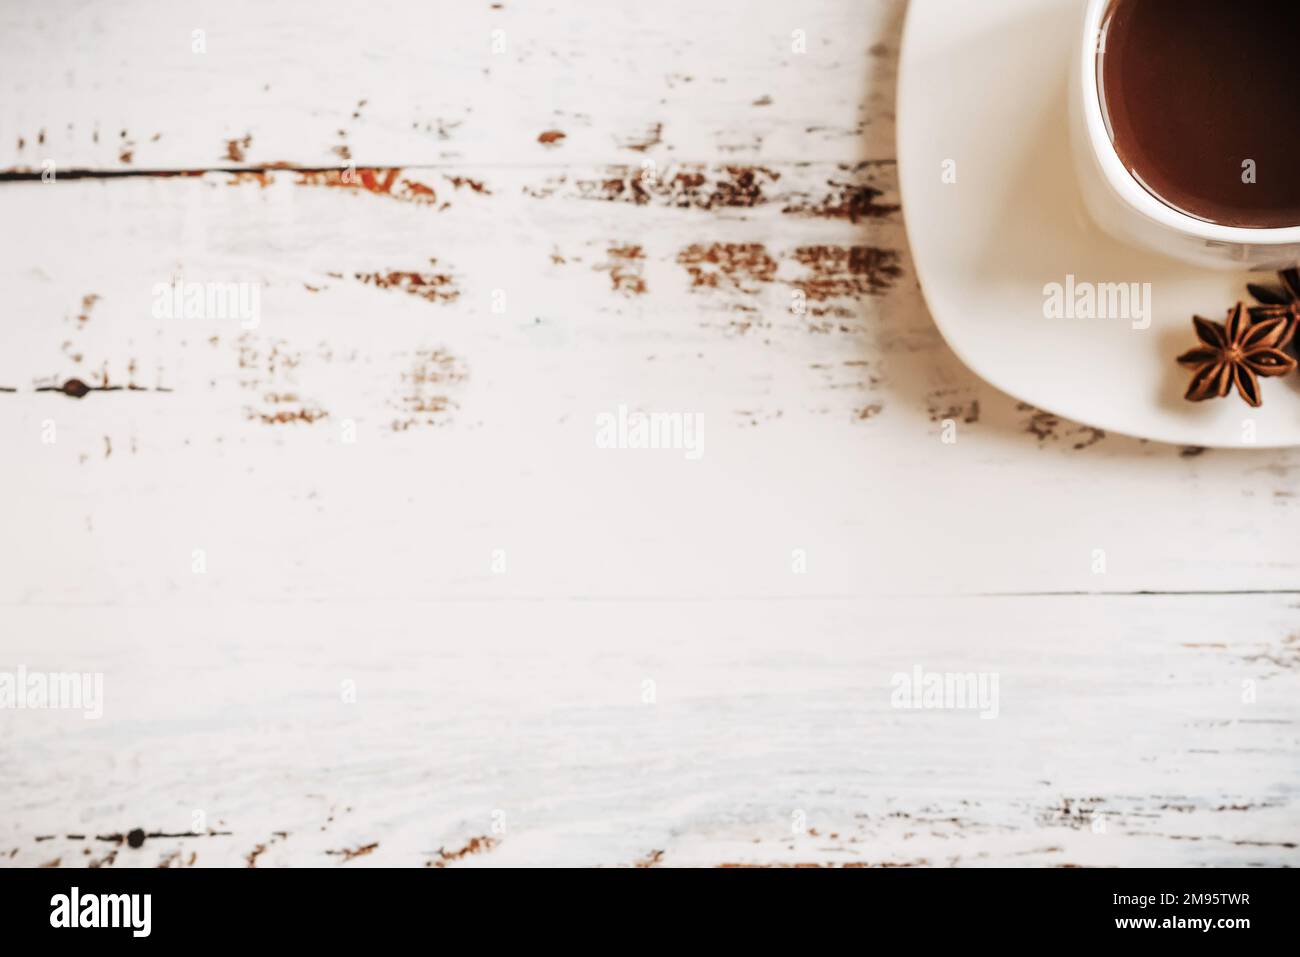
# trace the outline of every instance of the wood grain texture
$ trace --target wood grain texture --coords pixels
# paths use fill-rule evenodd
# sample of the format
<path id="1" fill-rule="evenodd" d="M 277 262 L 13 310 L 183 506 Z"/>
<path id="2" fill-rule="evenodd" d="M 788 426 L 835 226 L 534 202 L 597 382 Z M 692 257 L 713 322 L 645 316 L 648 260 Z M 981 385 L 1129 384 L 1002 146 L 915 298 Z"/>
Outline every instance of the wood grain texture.
<path id="1" fill-rule="evenodd" d="M 289 163 L 302 166 L 469 163 L 478 167 L 660 159 L 858 160 L 866 143 L 890 149 L 893 57 L 905 4 L 898 2 L 754 3 L 732 0 L 703 4 L 677 0 L 643 7 L 627 1 L 603 4 L 451 2 L 407 3 L 371 10 L 337 0 L 267 4 L 244 0 L 220 4 L 142 0 L 109 12 L 79 0 L 58 0 L 39 6 L 11 6 L 0 14 L 0 52 L 6 65 L 0 80 L 0 169 L 40 169 L 42 160 L 55 159 L 59 166 L 123 171 Z M 803 31 L 805 53 L 793 52 L 795 31 Z M 195 30 L 203 31 L 204 53 L 195 53 Z"/>
<path id="2" fill-rule="evenodd" d="M 106 677 L 106 716 L 96 723 L 65 712 L 8 723 L 6 778 L 22 777 L 24 788 L 7 788 L 0 851 L 16 863 L 97 859 L 117 848 L 117 864 L 155 865 L 176 853 L 201 865 L 239 865 L 262 844 L 258 865 L 337 863 L 329 852 L 380 844 L 356 864 L 426 865 L 480 837 L 496 843 L 464 864 L 633 864 L 661 851 L 663 864 L 796 862 L 961 865 L 1295 864 L 1297 637 L 1293 603 L 1276 597 L 920 600 L 309 602 L 180 601 L 133 607 L 22 607 L 6 613 L 20 638 L 9 647 L 46 666 L 102 670 Z M 891 677 L 918 664 L 929 670 L 998 673 L 999 716 L 986 721 L 973 711 L 902 711 L 891 706 Z M 164 835 L 203 830 L 203 837 L 159 837 L 134 850 L 92 838 L 137 828 Z M 343 681 L 355 682 L 356 703 L 339 700 Z"/>
<path id="3" fill-rule="evenodd" d="M 1297 852 L 1298 499 L 1295 452 L 1199 452 L 1116 438 L 1014 403 L 964 371 L 931 325 L 912 275 L 892 153 L 893 73 L 902 3 L 592 5 L 580 18 L 556 4 L 410 5 L 404 18 L 331 5 L 240 3 L 215 8 L 133 2 L 112 17 L 66 1 L 0 12 L 0 170 L 57 174 L 0 183 L 0 283 L 6 291 L 0 357 L 0 493 L 0 667 L 104 673 L 106 713 L 1 712 L 0 863 L 128 866 L 844 863 L 943 865 L 1294 865 Z M 892 708 L 890 676 L 914 668 L 999 675 L 999 716 Z M 620 407 L 703 416 L 702 452 L 599 448 L 596 420 Z M 156 287 L 174 282 L 255 284 L 258 318 L 155 319 Z M 137 826 L 151 835 L 139 849 L 114 839 Z M 190 53 L 190 29 L 207 29 L 207 54 Z"/>

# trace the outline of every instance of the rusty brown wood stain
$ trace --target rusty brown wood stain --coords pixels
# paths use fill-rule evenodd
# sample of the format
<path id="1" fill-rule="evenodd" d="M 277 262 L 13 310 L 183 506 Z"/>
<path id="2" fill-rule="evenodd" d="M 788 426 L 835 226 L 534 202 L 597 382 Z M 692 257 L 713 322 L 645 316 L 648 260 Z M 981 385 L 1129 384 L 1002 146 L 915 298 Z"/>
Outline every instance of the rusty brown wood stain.
<path id="1" fill-rule="evenodd" d="M 251 135 L 247 134 L 241 138 L 231 139 L 226 141 L 224 158 L 232 162 L 241 163 L 245 161 L 246 151 L 251 145 L 252 139 Z"/>
<path id="2" fill-rule="evenodd" d="M 802 291 L 809 301 L 820 303 L 836 299 L 854 299 L 886 293 L 903 274 L 899 255 L 896 251 L 870 246 L 815 245 L 798 247 L 784 257 L 803 267 L 806 275 L 787 281 L 791 287 Z M 678 253 L 675 261 L 688 271 L 693 291 L 723 290 L 746 295 L 757 294 L 763 286 L 777 281 L 779 262 L 762 243 L 689 245 Z M 808 311 L 819 316 L 829 311 L 815 306 Z"/>
<path id="3" fill-rule="evenodd" d="M 252 410 L 248 410 L 248 417 L 266 424 L 285 424 L 300 423 L 311 424 L 324 418 L 328 417 L 328 413 L 321 409 L 304 407 L 294 410 L 286 410 L 275 412 L 257 412 Z"/>
<path id="4" fill-rule="evenodd" d="M 1106 438 L 1106 432 L 1094 427 L 1079 425 L 1024 403 L 1017 403 L 1017 411 L 1029 414 L 1022 422 L 1023 431 L 1034 436 L 1040 446 L 1063 439 L 1071 444 L 1072 449 L 1078 451 L 1091 447 Z"/>
<path id="5" fill-rule="evenodd" d="M 930 422 L 939 423 L 948 420 L 958 421 L 968 424 L 976 424 L 980 418 L 980 405 L 977 398 L 969 398 L 971 390 L 963 389 L 942 389 L 929 393 L 926 397 L 927 411 Z"/>
<path id="6" fill-rule="evenodd" d="M 361 856 L 367 855 L 371 853 L 379 846 L 379 842 L 373 842 L 369 844 L 350 849 L 328 850 L 324 851 L 327 855 L 338 856 L 342 857 L 345 862 Z"/>
<path id="7" fill-rule="evenodd" d="M 828 191 L 819 198 L 800 198 L 789 203 L 783 208 L 782 213 L 829 218 L 846 219 L 854 223 L 864 219 L 879 219 L 893 215 L 901 209 L 899 204 L 877 202 L 884 191 L 872 185 L 848 183 L 829 180 L 827 184 Z"/>
<path id="8" fill-rule="evenodd" d="M 648 287 L 642 275 L 646 256 L 641 245 L 610 245 L 607 251 L 608 257 L 607 262 L 596 264 L 593 268 L 598 271 L 605 271 L 609 273 L 613 290 L 627 296 L 645 295 Z"/>
<path id="9" fill-rule="evenodd" d="M 251 405 L 245 406 L 243 412 L 246 420 L 269 425 L 310 425 L 329 417 L 329 413 L 315 402 L 302 399 L 294 387 L 295 373 L 303 360 L 302 354 L 289 349 L 283 340 L 264 341 L 249 333 L 243 333 L 237 343 L 237 364 L 242 373 L 239 386 L 246 391 L 258 393 L 259 406 Z"/>
<path id="10" fill-rule="evenodd" d="M 426 867 L 444 868 L 447 863 L 461 860 L 470 855 L 485 852 L 494 847 L 499 842 L 491 837 L 485 835 L 472 837 L 464 846 L 456 850 L 448 851 L 444 848 L 439 848 L 437 852 L 437 859 L 427 863 Z"/>
<path id="11" fill-rule="evenodd" d="M 395 167 L 386 169 L 372 168 L 314 170 L 297 172 L 296 185 L 335 188 L 361 191 L 390 197 L 398 200 L 435 207 L 438 203 L 437 192 L 426 183 L 402 176 L 402 169 Z"/>
<path id="12" fill-rule="evenodd" d="M 652 203 L 663 206 L 709 210 L 720 208 L 752 208 L 768 202 L 764 189 L 780 180 L 780 174 L 764 167 L 729 165 L 719 169 L 700 166 L 682 167 L 653 177 L 640 167 L 610 167 L 609 175 L 599 180 L 585 179 L 575 180 L 574 187 L 577 198 L 645 205 Z"/>
<path id="13" fill-rule="evenodd" d="M 401 390 L 396 404 L 404 416 L 392 422 L 392 430 L 402 432 L 419 425 L 440 425 L 446 421 L 447 414 L 458 406 L 449 394 L 449 390 L 468 379 L 468 370 L 454 355 L 442 348 L 429 348 L 415 352 L 408 370 L 401 375 Z"/>
<path id="14" fill-rule="evenodd" d="M 619 140 L 618 144 L 621 148 L 639 152 L 645 152 L 662 143 L 663 123 L 657 122 L 649 125 L 643 133 Z"/>
<path id="15" fill-rule="evenodd" d="M 101 298 L 98 294 L 91 293 L 84 296 L 82 300 L 81 311 L 77 318 L 79 322 L 84 324 L 89 321 L 90 314 L 94 306 Z"/>
<path id="16" fill-rule="evenodd" d="M 452 183 L 454 188 L 468 187 L 474 192 L 486 195 L 491 195 L 491 190 L 487 188 L 484 182 L 467 176 L 460 176 L 453 175 L 445 177 Z"/>
<path id="17" fill-rule="evenodd" d="M 795 283 L 810 299 L 819 301 L 836 298 L 850 298 L 879 295 L 887 291 L 903 274 L 898 253 L 892 250 L 868 246 L 849 246 L 814 245 L 798 247 L 791 257 L 806 268 L 809 275 Z"/>
<path id="18" fill-rule="evenodd" d="M 880 201 L 886 191 L 872 181 L 883 162 L 869 162 L 843 168 L 840 174 L 827 179 L 820 190 L 792 187 L 781 190 L 781 173 L 761 165 L 725 164 L 719 166 L 700 164 L 675 164 L 658 171 L 630 165 L 612 165 L 601 178 L 557 176 L 539 185 L 526 188 L 525 192 L 535 198 L 545 198 L 559 194 L 590 200 L 704 210 L 757 208 L 776 203 L 786 215 L 847 220 L 854 223 L 888 218 L 900 212 L 900 204 Z"/>
<path id="19" fill-rule="evenodd" d="M 675 260 L 688 271 L 692 290 L 729 290 L 745 294 L 757 293 L 761 285 L 775 281 L 778 264 L 762 243 L 712 243 L 703 245 L 694 243 L 680 251 Z"/>
<path id="20" fill-rule="evenodd" d="M 364 283 L 373 285 L 381 289 L 398 289 L 411 295 L 433 302 L 445 303 L 454 301 L 459 298 L 460 293 L 451 274 L 443 272 L 389 271 L 390 272 L 355 273 L 354 278 Z M 436 266 L 438 260 L 430 258 L 430 264 Z"/>

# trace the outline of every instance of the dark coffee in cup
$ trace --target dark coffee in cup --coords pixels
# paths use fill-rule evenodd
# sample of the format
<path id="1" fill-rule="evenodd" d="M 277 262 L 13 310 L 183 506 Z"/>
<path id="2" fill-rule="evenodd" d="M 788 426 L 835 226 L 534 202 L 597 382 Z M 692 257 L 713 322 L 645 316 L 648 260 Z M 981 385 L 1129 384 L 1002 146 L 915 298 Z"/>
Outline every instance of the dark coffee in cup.
<path id="1" fill-rule="evenodd" d="M 1300 226 L 1300 0 L 1114 0 L 1103 25 L 1097 63 L 1102 108 L 1114 147 L 1124 165 L 1144 188 L 1168 206 L 1199 219 L 1224 226 L 1271 228 Z"/>

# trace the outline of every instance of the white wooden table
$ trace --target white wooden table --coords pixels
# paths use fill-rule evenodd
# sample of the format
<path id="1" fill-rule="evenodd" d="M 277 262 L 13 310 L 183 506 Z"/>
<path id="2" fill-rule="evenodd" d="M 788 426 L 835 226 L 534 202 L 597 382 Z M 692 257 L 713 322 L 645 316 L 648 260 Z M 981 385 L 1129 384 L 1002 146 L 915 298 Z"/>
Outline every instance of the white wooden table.
<path id="1" fill-rule="evenodd" d="M 948 352 L 929 319 L 911 269 L 893 159 L 893 96 L 904 2 L 398 3 L 47 2 L 0 9 L 0 388 L 0 669 L 103 674 L 103 718 L 68 710 L 0 710 L 0 861 L 13 865 L 438 866 L 564 864 L 1294 865 L 1300 862 L 1300 455 L 1200 452 L 1109 436 L 1019 404 L 981 384 Z M 998 676 L 998 715 L 892 707 L 892 676 L 917 669 Z M 702 452 L 599 447 L 596 422 L 619 409 L 703 416 Z M 255 283 L 261 300 L 256 328 L 229 317 L 154 319 L 157 286 Z M 78 399 L 57 390 L 75 378 L 94 390 Z M 138 827 L 148 836 L 138 849 L 117 838 Z"/>

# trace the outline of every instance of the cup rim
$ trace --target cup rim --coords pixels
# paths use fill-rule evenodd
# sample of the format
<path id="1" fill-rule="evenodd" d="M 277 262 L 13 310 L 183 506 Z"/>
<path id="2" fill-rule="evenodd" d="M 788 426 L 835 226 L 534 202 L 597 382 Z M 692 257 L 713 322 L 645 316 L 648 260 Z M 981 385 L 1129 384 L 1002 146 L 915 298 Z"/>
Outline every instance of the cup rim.
<path id="1" fill-rule="evenodd" d="M 1214 224 L 1195 218 L 1168 205 L 1143 187 L 1122 162 L 1110 137 L 1103 114 L 1097 73 L 1098 61 L 1097 53 L 1102 21 L 1114 0 L 1090 0 L 1085 12 L 1081 55 L 1078 68 L 1082 71 L 1081 84 L 1085 125 L 1091 150 L 1109 186 L 1125 204 L 1145 217 L 1181 234 L 1210 242 L 1263 247 L 1300 243 L 1300 226 L 1255 228 Z"/>

